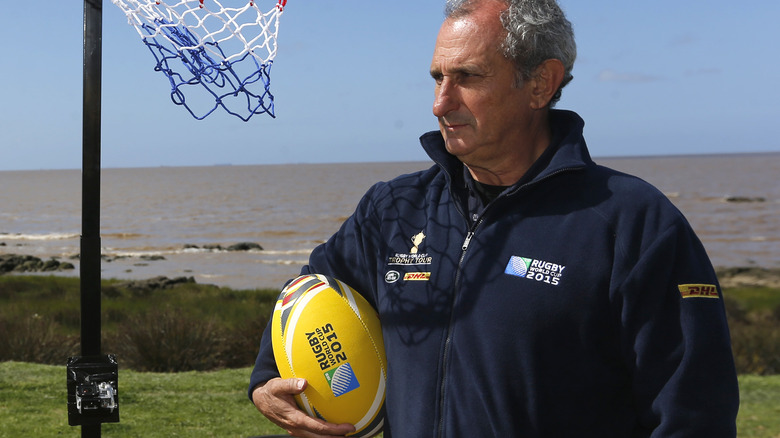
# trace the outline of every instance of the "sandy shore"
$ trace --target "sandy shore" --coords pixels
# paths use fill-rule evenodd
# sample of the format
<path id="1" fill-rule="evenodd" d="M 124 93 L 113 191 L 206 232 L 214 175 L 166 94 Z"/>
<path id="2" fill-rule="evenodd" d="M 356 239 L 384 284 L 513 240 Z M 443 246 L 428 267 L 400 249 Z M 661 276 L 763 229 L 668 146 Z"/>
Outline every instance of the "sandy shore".
<path id="1" fill-rule="evenodd" d="M 715 269 L 722 288 L 745 287 L 758 287 L 780 288 L 780 268 L 771 269 L 756 267 L 734 267 L 730 268 L 721 268 Z"/>

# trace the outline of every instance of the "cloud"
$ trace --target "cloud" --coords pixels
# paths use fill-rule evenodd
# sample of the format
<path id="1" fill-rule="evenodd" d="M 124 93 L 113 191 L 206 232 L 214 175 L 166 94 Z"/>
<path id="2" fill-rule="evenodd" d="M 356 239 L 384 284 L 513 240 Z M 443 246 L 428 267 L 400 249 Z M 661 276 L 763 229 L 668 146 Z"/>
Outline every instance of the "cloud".
<path id="1" fill-rule="evenodd" d="M 635 83 L 644 83 L 660 81 L 662 78 L 657 76 L 640 73 L 623 72 L 619 72 L 609 69 L 605 69 L 600 72 L 597 77 L 598 81 L 603 82 L 612 82 Z"/>

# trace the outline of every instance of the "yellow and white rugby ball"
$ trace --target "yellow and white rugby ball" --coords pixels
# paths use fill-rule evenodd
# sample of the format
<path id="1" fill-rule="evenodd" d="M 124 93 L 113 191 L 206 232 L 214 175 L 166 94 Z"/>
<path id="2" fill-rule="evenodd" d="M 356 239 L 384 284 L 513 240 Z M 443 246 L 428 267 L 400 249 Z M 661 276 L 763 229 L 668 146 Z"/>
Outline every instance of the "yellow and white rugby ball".
<path id="1" fill-rule="evenodd" d="M 307 378 L 308 385 L 304 392 L 296 397 L 297 405 L 311 416 L 333 423 L 351 423 L 357 430 L 349 436 L 370 437 L 380 432 L 383 428 L 386 372 L 387 365 L 378 314 L 365 299 L 341 281 L 322 275 L 303 275 L 290 282 L 282 291 L 275 306 L 272 321 L 272 346 L 281 378 Z"/>

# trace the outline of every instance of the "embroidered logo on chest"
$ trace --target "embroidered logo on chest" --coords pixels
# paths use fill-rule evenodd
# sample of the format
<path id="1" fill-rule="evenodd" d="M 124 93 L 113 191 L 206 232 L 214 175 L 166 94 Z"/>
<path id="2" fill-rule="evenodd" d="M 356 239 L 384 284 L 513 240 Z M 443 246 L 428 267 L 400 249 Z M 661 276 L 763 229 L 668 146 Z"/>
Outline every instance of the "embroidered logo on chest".
<path id="1" fill-rule="evenodd" d="M 511 256 L 509 261 L 505 269 L 506 274 L 537 281 L 557 286 L 563 278 L 564 265 L 541 260 L 517 256 Z"/>
<path id="2" fill-rule="evenodd" d="M 420 251 L 420 247 L 427 236 L 422 231 L 410 238 L 412 245 L 408 253 L 396 253 L 388 257 L 387 261 L 387 265 L 397 266 L 428 265 L 432 264 L 432 258 L 428 253 Z"/>

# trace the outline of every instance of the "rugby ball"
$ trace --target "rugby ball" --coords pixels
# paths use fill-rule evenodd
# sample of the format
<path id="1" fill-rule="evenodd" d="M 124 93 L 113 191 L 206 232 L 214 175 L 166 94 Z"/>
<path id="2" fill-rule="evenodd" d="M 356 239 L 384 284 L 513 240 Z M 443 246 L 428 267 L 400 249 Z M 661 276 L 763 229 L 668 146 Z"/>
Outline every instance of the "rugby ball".
<path id="1" fill-rule="evenodd" d="M 380 432 L 383 428 L 386 372 L 387 366 L 379 318 L 375 310 L 364 298 L 343 282 L 324 275 L 303 275 L 290 282 L 281 292 L 275 306 L 272 318 L 272 346 L 281 378 L 305 378 L 309 384 L 303 393 L 295 397 L 298 406 L 309 415 L 333 423 L 351 423 L 357 430 L 349 436 L 370 437 Z"/>

